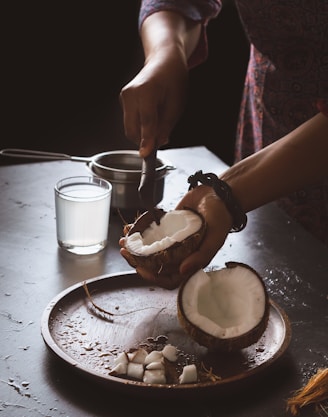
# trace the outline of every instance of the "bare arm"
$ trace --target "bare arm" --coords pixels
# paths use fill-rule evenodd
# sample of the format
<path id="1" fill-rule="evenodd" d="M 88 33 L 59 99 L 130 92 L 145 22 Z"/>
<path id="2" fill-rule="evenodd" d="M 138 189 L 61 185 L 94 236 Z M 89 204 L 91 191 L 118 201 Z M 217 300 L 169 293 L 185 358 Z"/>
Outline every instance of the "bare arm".
<path id="1" fill-rule="evenodd" d="M 168 138 L 183 110 L 185 102 L 188 76 L 187 60 L 196 46 L 199 38 L 201 29 L 199 24 L 193 23 L 177 13 L 166 11 L 162 11 L 150 15 L 144 22 L 141 29 L 141 37 L 145 55 L 145 61 L 144 66 L 134 79 L 123 88 L 120 95 L 124 116 L 124 124 L 126 136 L 139 145 L 141 158 L 147 156 L 154 147 L 159 147 L 168 142 Z"/>
<path id="2" fill-rule="evenodd" d="M 284 137 L 258 152 L 234 165 L 221 176 L 223 180 L 229 183 L 236 197 L 240 202 L 246 212 L 313 183 L 328 175 L 328 118 L 320 113 L 315 116 Z"/>
<path id="3" fill-rule="evenodd" d="M 320 113 L 284 137 L 258 152 L 234 165 L 221 175 L 221 179 L 225 181 L 231 186 L 234 195 L 239 201 L 245 212 L 250 211 L 272 201 L 328 176 L 328 118 Z M 193 208 L 203 214 L 208 225 L 208 230 L 205 238 L 199 250 L 186 259 L 180 266 L 181 275 L 188 275 L 209 264 L 212 259 L 224 243 L 232 225 L 232 219 L 223 202 L 216 196 L 211 187 L 199 186 L 187 193 L 179 203 L 178 208 L 186 206 Z"/>

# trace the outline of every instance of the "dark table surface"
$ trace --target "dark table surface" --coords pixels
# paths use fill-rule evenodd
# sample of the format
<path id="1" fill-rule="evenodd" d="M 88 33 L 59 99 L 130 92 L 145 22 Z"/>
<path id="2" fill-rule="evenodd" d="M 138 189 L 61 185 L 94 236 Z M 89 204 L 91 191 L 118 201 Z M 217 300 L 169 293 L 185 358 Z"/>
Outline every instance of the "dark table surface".
<path id="1" fill-rule="evenodd" d="M 280 359 L 253 378 L 247 379 L 239 386 L 233 386 L 223 395 L 219 392 L 209 398 L 196 400 L 139 398 L 101 386 L 73 371 L 47 349 L 40 332 L 40 323 L 43 312 L 50 301 L 65 289 L 88 278 L 133 271 L 119 253 L 118 240 L 122 234 L 123 220 L 116 212 L 111 213 L 108 247 L 99 254 L 81 257 L 64 252 L 57 247 L 53 188 L 56 181 L 66 176 L 86 174 L 86 167 L 82 162 L 58 161 L 13 165 L 0 167 L 0 188 L 1 192 L 0 213 L 0 325 L 1 336 L 0 353 L 0 416 L 12 417 L 33 416 L 51 417 L 160 416 L 198 416 L 279 417 L 291 415 L 286 411 L 286 401 L 296 389 L 300 388 L 318 368 L 328 366 L 327 310 L 328 278 L 328 249 L 316 240 L 272 204 L 250 213 L 248 226 L 243 232 L 229 235 L 225 244 L 213 260 L 211 265 L 222 267 L 228 261 L 244 262 L 256 269 L 264 278 L 270 296 L 287 314 L 291 324 L 292 338 L 289 346 Z M 187 177 L 197 170 L 219 173 L 227 167 L 216 156 L 203 147 L 163 150 L 160 154 L 177 168 L 166 176 L 164 196 L 160 206 L 167 210 L 173 208 L 187 189 Z M 307 416 L 318 415 L 311 408 L 306 408 L 300 415 Z"/>

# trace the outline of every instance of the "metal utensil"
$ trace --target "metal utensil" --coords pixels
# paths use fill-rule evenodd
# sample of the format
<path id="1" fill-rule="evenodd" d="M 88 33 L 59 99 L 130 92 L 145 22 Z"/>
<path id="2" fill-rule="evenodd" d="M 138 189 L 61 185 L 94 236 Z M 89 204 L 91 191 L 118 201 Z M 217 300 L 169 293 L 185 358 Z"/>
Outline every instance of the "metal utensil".
<path id="1" fill-rule="evenodd" d="M 151 209 L 162 200 L 163 196 L 165 178 L 170 171 L 176 168 L 167 161 L 161 158 L 156 158 L 151 164 L 155 163 L 154 184 L 154 202 L 149 202 L 146 209 L 142 204 L 142 200 L 138 191 L 138 188 L 141 181 L 141 173 L 146 170 L 137 150 L 119 150 L 103 152 L 89 157 L 71 156 L 64 153 L 60 153 L 13 148 L 9 148 L 0 150 L 0 156 L 42 160 L 67 160 L 81 162 L 86 162 L 86 167 L 91 174 L 105 179 L 111 182 L 113 187 L 111 207 L 130 210 Z M 152 190 L 152 186 L 149 183 L 145 186 Z M 153 168 L 148 170 L 152 172 Z"/>
<path id="2" fill-rule="evenodd" d="M 67 154 L 61 153 L 50 152 L 33 150 L 26 149 L 10 148 L 0 150 L 0 155 L 4 156 L 24 158 L 32 159 L 55 160 L 68 160 L 82 162 L 91 162 L 95 157 L 89 157 L 71 156 Z"/>
<path id="3" fill-rule="evenodd" d="M 138 190 L 140 200 L 143 206 L 151 213 L 156 224 L 160 224 L 160 219 L 157 217 L 154 209 L 156 204 L 155 193 L 156 164 L 157 158 L 157 152 L 156 147 L 150 155 L 145 158 L 142 163 L 142 169 L 140 182 Z"/>

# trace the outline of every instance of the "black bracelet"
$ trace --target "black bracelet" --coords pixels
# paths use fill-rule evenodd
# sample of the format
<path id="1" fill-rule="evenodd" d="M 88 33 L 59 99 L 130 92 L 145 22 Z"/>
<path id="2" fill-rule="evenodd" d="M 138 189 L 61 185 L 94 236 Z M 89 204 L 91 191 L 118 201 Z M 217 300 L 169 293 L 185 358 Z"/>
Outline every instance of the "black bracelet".
<path id="1" fill-rule="evenodd" d="M 205 175 L 202 171 L 198 171 L 193 175 L 188 178 L 189 190 L 196 187 L 199 182 L 205 185 L 212 187 L 217 195 L 225 204 L 227 209 L 231 215 L 233 219 L 233 225 L 230 232 L 238 232 L 244 229 L 246 225 L 247 221 L 247 216 L 243 211 L 240 205 L 233 195 L 230 186 L 224 181 L 219 179 L 215 174 L 211 173 L 206 173 Z"/>

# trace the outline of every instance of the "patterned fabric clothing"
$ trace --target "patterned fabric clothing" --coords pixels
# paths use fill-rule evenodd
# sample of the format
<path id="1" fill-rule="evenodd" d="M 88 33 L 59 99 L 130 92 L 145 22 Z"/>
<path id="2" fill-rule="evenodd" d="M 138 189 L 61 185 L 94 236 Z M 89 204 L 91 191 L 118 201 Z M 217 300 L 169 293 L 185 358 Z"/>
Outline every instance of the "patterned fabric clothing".
<path id="1" fill-rule="evenodd" d="M 320 111 L 328 116 L 328 0 L 252 0 L 235 0 L 236 6 L 242 23 L 250 44 L 250 54 L 236 135 L 236 161 L 241 159 L 257 151 L 288 133 Z M 320 183 L 280 200 L 278 204 L 315 236 L 328 245 L 328 178 Z M 201 41 L 190 60 L 190 66 L 200 64 L 207 56 L 206 26 L 210 20 L 217 16 L 222 6 L 221 1 L 205 0 L 143 0 L 140 11 L 139 24 L 150 14 L 160 10 L 174 10 L 193 20 L 204 23 Z"/>

